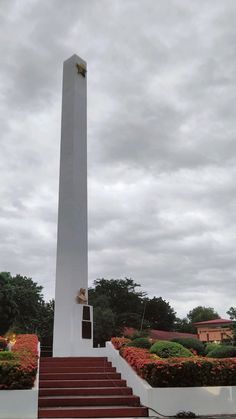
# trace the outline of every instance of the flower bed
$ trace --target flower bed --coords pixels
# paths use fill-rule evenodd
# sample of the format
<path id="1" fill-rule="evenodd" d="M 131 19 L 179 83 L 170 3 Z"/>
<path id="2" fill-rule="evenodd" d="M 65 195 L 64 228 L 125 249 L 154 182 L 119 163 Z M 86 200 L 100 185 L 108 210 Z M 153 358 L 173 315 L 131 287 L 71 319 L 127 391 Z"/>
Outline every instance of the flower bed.
<path id="1" fill-rule="evenodd" d="M 236 358 L 218 359 L 213 359 L 200 357 L 182 358 L 175 358 L 161 359 L 151 354 L 148 350 L 144 349 L 123 346 L 120 350 L 121 355 L 132 367 L 135 371 L 153 387 L 190 387 L 213 386 L 223 386 L 236 385 Z"/>
<path id="2" fill-rule="evenodd" d="M 131 340 L 127 338 L 121 337 L 112 337 L 111 340 L 112 343 L 115 348 L 116 349 L 118 350 L 123 346 L 130 342 Z"/>
<path id="3" fill-rule="evenodd" d="M 36 376 L 37 370 L 37 364 L 38 356 L 37 351 L 38 343 L 38 339 L 36 335 L 17 335 L 16 342 L 12 349 L 12 352 L 14 356 L 13 359 L 0 361 L 0 389 L 6 390 L 13 389 L 29 389 L 33 387 Z"/>

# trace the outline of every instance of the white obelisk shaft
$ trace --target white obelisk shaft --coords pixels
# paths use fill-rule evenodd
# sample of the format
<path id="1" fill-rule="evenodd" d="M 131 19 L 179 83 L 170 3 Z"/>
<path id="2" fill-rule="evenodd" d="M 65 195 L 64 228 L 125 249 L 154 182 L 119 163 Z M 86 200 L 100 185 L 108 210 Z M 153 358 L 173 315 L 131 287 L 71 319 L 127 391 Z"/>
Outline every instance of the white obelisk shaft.
<path id="1" fill-rule="evenodd" d="M 57 254 L 56 277 L 55 311 L 53 349 L 53 356 L 79 356 L 92 345 L 92 341 L 81 338 L 81 326 L 83 306 L 76 303 L 76 297 L 80 288 L 88 289 L 87 236 L 87 76 L 86 71 L 80 72 L 78 67 L 86 69 L 86 63 L 79 57 L 74 55 L 64 62 L 63 75 L 62 116 L 59 196 L 58 223 Z"/>

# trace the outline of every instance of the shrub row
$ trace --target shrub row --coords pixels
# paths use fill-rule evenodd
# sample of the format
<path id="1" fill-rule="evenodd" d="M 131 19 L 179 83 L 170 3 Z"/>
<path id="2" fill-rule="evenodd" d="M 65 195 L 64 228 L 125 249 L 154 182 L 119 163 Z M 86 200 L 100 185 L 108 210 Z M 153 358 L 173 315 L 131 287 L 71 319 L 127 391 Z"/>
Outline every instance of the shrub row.
<path id="1" fill-rule="evenodd" d="M 38 358 L 37 353 L 38 339 L 36 335 L 18 335 L 15 344 L 12 349 L 12 359 L 6 359 L 0 360 L 0 389 L 29 389 L 33 387 L 36 376 L 37 370 L 37 362 Z"/>
<path id="2" fill-rule="evenodd" d="M 152 387 L 185 387 L 208 386 L 223 386 L 236 385 L 236 359 L 221 359 L 221 360 L 197 357 L 185 358 L 177 358 L 159 359 L 151 358 L 152 356 L 148 350 L 129 347 L 123 347 L 120 351 L 121 355 L 125 358 L 141 377 L 145 379 Z"/>

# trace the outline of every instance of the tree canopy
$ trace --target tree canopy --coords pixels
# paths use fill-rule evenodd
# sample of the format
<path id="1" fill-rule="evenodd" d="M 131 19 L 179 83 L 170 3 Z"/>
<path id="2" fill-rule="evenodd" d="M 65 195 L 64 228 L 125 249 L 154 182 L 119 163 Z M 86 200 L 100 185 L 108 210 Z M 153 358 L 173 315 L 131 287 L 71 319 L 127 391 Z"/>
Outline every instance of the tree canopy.
<path id="1" fill-rule="evenodd" d="M 135 283 L 131 278 L 119 279 L 103 279 L 97 279 L 94 283 L 94 288 L 89 288 L 89 304 L 93 305 L 94 309 L 94 335 L 97 339 L 97 343 L 103 344 L 105 341 L 102 336 L 109 338 L 113 335 L 122 334 L 125 326 L 132 327 L 138 330 L 149 328 L 159 328 L 165 330 L 170 330 L 173 326 L 176 317 L 173 308 L 164 300 L 160 297 L 155 297 L 150 299 L 146 296 L 146 292 L 140 290 L 140 284 Z M 102 315 L 103 312 L 112 313 L 112 315 Z M 101 331 L 97 333 L 96 329 Z"/>
<path id="2" fill-rule="evenodd" d="M 219 314 L 211 307 L 198 306 L 193 309 L 187 314 L 187 317 L 191 323 L 193 323 L 205 321 L 212 320 L 220 318 Z"/>

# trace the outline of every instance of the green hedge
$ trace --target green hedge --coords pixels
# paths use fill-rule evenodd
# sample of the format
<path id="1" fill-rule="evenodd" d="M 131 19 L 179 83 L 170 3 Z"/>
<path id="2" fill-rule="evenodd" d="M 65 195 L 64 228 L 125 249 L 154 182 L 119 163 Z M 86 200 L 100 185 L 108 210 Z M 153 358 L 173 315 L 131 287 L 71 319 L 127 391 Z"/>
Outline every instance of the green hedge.
<path id="1" fill-rule="evenodd" d="M 185 348 L 180 344 L 175 342 L 167 341 L 157 341 L 151 346 L 150 351 L 150 352 L 155 354 L 161 357 L 161 358 L 180 357 L 190 357 L 194 355 L 189 351 L 189 350 Z"/>
<path id="2" fill-rule="evenodd" d="M 214 349 L 219 347 L 221 345 L 217 343 L 209 342 L 211 343 L 207 343 L 205 347 L 205 351 L 206 355 Z"/>
<path id="3" fill-rule="evenodd" d="M 136 347 L 139 348 L 150 349 L 151 345 L 152 346 L 150 342 L 147 338 L 143 338 L 139 337 L 141 338 L 137 338 L 128 343 L 127 344 L 126 346 Z"/>
<path id="4" fill-rule="evenodd" d="M 196 351 L 196 354 L 199 355 L 205 355 L 205 347 L 203 343 L 197 339 L 193 338 L 175 338 L 170 341 L 175 342 L 176 342 L 184 346 L 185 348 Z"/>
<path id="5" fill-rule="evenodd" d="M 0 361 L 5 360 L 12 360 L 16 359 L 16 358 L 15 354 L 9 351 L 1 351 L 0 354 Z"/>
<path id="6" fill-rule="evenodd" d="M 236 347 L 223 345 L 217 345 L 219 346 L 215 348 L 210 351 L 207 355 L 210 358 L 227 358 L 236 357 Z"/>

